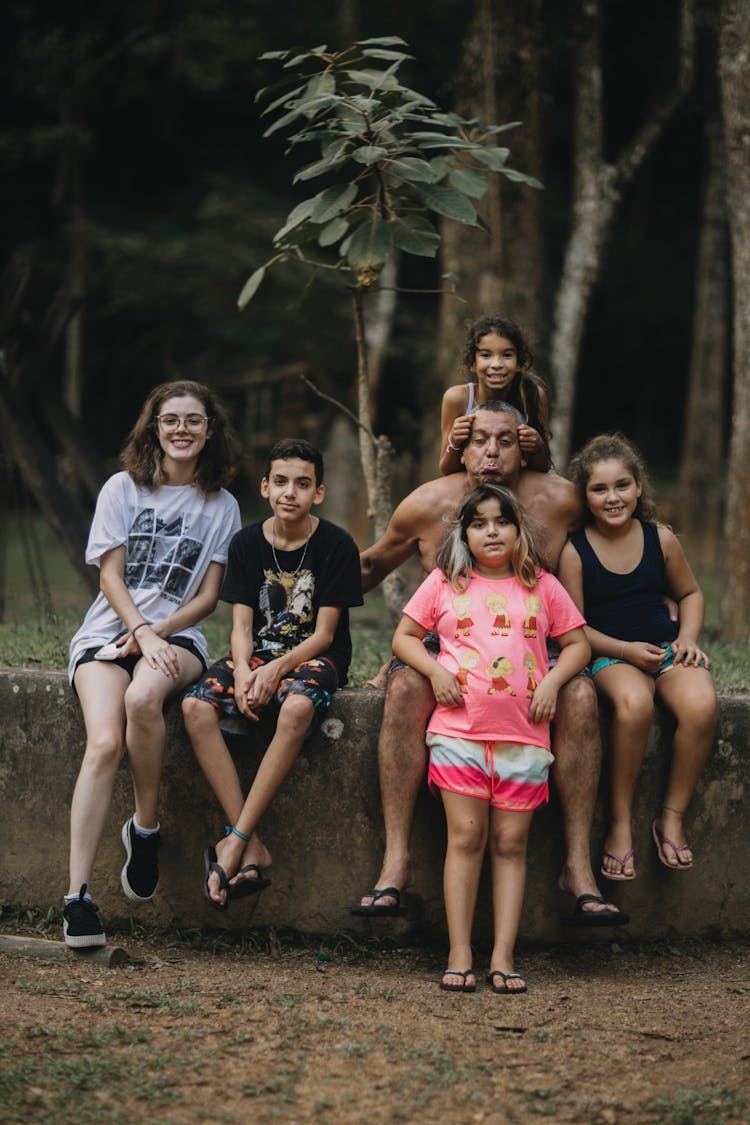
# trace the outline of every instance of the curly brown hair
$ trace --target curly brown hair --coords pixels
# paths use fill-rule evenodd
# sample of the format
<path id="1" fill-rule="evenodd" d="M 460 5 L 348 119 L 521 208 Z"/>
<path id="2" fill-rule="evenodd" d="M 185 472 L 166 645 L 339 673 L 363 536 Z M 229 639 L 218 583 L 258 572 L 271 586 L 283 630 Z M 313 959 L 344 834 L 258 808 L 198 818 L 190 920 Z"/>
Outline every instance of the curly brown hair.
<path id="1" fill-rule="evenodd" d="M 195 487 L 204 494 L 209 494 L 227 485 L 239 471 L 241 456 L 240 447 L 223 404 L 210 388 L 203 384 L 188 380 L 180 380 L 160 384 L 150 392 L 121 452 L 120 459 L 122 466 L 138 485 L 154 490 L 165 484 L 163 469 L 163 452 L 159 442 L 157 417 L 164 402 L 173 397 L 192 396 L 201 402 L 209 419 L 208 439 L 198 459 L 194 481 Z"/>
<path id="2" fill-rule="evenodd" d="M 568 473 L 570 479 L 576 487 L 584 507 L 586 523 L 594 522 L 586 501 L 586 489 L 588 480 L 595 465 L 606 460 L 620 460 L 641 488 L 641 494 L 636 505 L 634 516 L 639 519 L 651 522 L 657 519 L 656 505 L 650 494 L 648 477 L 643 459 L 633 444 L 621 433 L 605 433 L 593 437 L 571 460 Z"/>
<path id="3" fill-rule="evenodd" d="M 461 374 L 469 381 L 476 381 L 474 362 L 482 338 L 490 334 L 495 334 L 509 340 L 515 349 L 519 369 L 516 377 L 503 393 L 504 398 L 521 411 L 529 426 L 537 430 L 545 442 L 549 442 L 550 434 L 543 420 L 541 404 L 540 391 L 547 391 L 542 379 L 532 371 L 533 355 L 522 329 L 513 320 L 494 314 L 486 314 L 474 321 L 468 329 L 463 351 Z"/>

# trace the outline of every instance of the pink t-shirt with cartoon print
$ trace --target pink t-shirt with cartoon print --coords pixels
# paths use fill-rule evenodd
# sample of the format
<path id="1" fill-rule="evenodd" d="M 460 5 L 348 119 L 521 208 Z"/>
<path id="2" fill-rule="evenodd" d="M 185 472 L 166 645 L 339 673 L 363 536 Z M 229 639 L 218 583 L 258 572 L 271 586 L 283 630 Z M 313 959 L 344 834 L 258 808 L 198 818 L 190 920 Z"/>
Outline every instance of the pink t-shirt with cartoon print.
<path id="1" fill-rule="evenodd" d="M 503 579 L 485 578 L 473 572 L 467 589 L 461 593 L 453 588 L 438 567 L 431 572 L 402 611 L 423 628 L 436 631 L 440 639 L 439 663 L 457 677 L 465 705 L 454 708 L 437 705 L 428 724 L 428 732 L 480 741 L 506 741 L 550 748 L 549 724 L 532 723 L 529 719 L 530 696 L 549 668 L 546 640 L 583 626 L 586 622 L 558 580 L 545 571 L 539 571 L 537 586 L 529 590 L 514 577 Z"/>

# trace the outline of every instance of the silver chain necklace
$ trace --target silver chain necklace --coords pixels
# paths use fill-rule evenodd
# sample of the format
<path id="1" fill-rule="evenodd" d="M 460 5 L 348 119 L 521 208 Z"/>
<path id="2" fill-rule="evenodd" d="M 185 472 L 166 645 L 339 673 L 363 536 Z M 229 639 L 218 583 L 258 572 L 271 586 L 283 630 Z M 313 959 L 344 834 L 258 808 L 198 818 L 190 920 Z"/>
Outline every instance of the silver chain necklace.
<path id="1" fill-rule="evenodd" d="M 283 569 L 280 565 L 276 554 L 275 545 L 275 516 L 272 525 L 272 536 L 271 545 L 274 562 L 277 570 L 279 574 L 287 574 L 293 577 L 297 575 L 303 564 L 307 551 L 313 528 L 313 524 L 312 517 L 309 517 L 309 528 L 302 555 L 295 570 L 290 572 Z M 294 550 L 300 549 L 296 547 Z"/>

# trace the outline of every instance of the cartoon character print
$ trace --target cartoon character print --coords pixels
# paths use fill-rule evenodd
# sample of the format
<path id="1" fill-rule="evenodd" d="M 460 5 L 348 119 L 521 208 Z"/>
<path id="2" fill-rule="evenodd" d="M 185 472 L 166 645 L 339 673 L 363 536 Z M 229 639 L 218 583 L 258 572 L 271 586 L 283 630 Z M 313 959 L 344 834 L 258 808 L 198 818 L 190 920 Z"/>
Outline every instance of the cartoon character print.
<path id="1" fill-rule="evenodd" d="M 456 630 L 454 636 L 469 636 L 474 623 L 470 616 L 471 606 L 471 597 L 465 594 L 458 594 L 453 599 L 453 603 L 457 616 Z"/>
<path id="2" fill-rule="evenodd" d="M 314 628 L 314 611 L 313 598 L 315 587 L 315 579 L 311 571 L 306 570 L 294 575 L 269 569 L 264 571 L 265 580 L 259 595 L 259 607 L 265 623 L 257 630 L 259 646 L 279 654 L 287 652 L 312 635 Z"/>
<path id="3" fill-rule="evenodd" d="M 506 598 L 503 594 L 493 593 L 486 597 L 485 602 L 487 609 L 494 618 L 491 629 L 491 635 L 497 635 L 508 636 L 510 632 L 510 619 L 505 609 L 506 605 Z"/>
<path id="4" fill-rule="evenodd" d="M 537 625 L 537 615 L 541 607 L 541 601 L 537 596 L 531 595 L 525 599 L 525 604 L 529 612 L 524 621 L 524 637 L 534 639 L 537 635 L 536 629 Z"/>
<path id="5" fill-rule="evenodd" d="M 456 674 L 457 683 L 462 694 L 468 694 L 468 683 L 470 671 L 476 667 L 480 660 L 479 654 L 473 650 L 468 650 L 462 655 L 459 669 Z"/>
<path id="6" fill-rule="evenodd" d="M 517 694 L 505 677 L 512 674 L 514 670 L 508 658 L 503 656 L 496 656 L 485 669 L 487 675 L 491 681 L 491 685 L 488 690 L 488 694 L 494 694 L 500 692 L 504 692 L 512 696 Z"/>
<path id="7" fill-rule="evenodd" d="M 534 692 L 538 685 L 535 675 L 537 666 L 536 661 L 532 653 L 527 652 L 524 657 L 523 661 L 524 667 L 527 672 L 527 681 L 526 694 L 529 699 L 533 697 Z"/>

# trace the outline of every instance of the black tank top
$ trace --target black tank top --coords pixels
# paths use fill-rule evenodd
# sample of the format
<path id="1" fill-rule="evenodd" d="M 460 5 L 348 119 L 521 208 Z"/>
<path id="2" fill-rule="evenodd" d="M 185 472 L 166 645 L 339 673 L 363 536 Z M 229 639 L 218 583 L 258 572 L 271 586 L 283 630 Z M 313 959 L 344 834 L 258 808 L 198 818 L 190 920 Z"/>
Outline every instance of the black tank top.
<path id="1" fill-rule="evenodd" d="M 571 542 L 581 558 L 583 578 L 584 614 L 589 626 L 609 636 L 626 641 L 641 641 L 655 643 L 675 640 L 679 626 L 670 619 L 668 611 L 662 599 L 668 593 L 663 555 L 656 525 L 652 523 L 643 523 L 643 553 L 640 561 L 632 571 L 626 574 L 611 572 L 603 566 L 582 529 L 571 536 Z"/>

